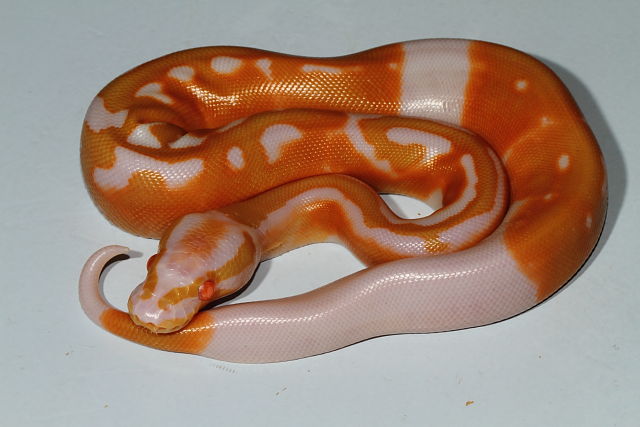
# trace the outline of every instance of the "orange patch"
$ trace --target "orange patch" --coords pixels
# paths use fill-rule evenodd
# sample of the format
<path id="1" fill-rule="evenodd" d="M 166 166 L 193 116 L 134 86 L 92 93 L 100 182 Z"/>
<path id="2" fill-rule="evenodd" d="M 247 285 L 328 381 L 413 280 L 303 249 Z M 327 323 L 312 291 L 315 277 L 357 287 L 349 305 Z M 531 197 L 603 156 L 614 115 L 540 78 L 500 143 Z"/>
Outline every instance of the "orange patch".
<path id="1" fill-rule="evenodd" d="M 175 287 L 170 291 L 160 298 L 158 302 L 158 307 L 163 310 L 167 310 L 170 305 L 174 305 L 187 298 L 194 298 L 198 296 L 198 284 L 192 284 L 187 286 L 179 287 Z"/>
<path id="2" fill-rule="evenodd" d="M 186 327 L 177 332 L 166 334 L 157 334 L 134 324 L 127 313 L 114 309 L 109 309 L 104 311 L 100 318 L 103 327 L 111 333 L 136 343 L 161 350 L 184 353 L 199 354 L 207 347 L 214 335 L 214 315 L 209 312 L 199 312 Z"/>
<path id="3" fill-rule="evenodd" d="M 181 128 L 174 125 L 162 123 L 152 125 L 150 128 L 151 133 L 165 146 L 170 143 L 173 142 L 181 137 L 185 134 L 185 131 Z"/>
<path id="4" fill-rule="evenodd" d="M 208 277 L 214 277 L 217 281 L 221 282 L 226 279 L 236 276 L 248 268 L 254 262 L 257 249 L 249 233 L 245 231 L 243 233 L 244 241 L 238 250 L 234 257 L 233 257 L 217 270 L 208 273 Z"/>
<path id="5" fill-rule="evenodd" d="M 462 125 L 487 139 L 506 161 L 506 167 L 510 178 L 512 203 L 521 202 L 520 207 L 510 220 L 506 232 L 506 245 L 522 270 L 538 287 L 538 298 L 543 299 L 555 291 L 575 273 L 594 246 L 603 225 L 606 201 L 601 195 L 606 178 L 602 156 L 596 141 L 567 90 L 558 78 L 545 66 L 533 58 L 511 49 L 496 45 L 473 43 L 470 48 L 471 77 L 467 89 Z M 557 160 L 563 156 L 569 156 L 571 167 L 560 172 Z M 577 218 L 582 218 L 592 215 L 592 229 L 585 228 Z M 496 114 L 504 115 L 504 120 L 495 120 Z M 557 198 L 549 199 L 548 194 L 555 194 Z"/>
<path id="6" fill-rule="evenodd" d="M 251 189 L 240 186 L 241 179 L 216 175 L 225 160 L 222 156 L 214 157 L 208 165 L 212 170 L 179 189 L 168 190 L 159 178 L 151 173 L 136 172 L 127 188 L 116 191 L 103 191 L 93 183 L 93 170 L 113 165 L 114 148 L 126 141 L 129 134 L 139 123 L 166 122 L 166 126 L 152 126 L 152 131 L 163 144 L 174 140 L 183 132 L 205 129 L 215 129 L 240 118 L 271 110 L 302 108 L 393 114 L 397 112 L 401 81 L 401 66 L 391 70 L 386 64 L 402 62 L 403 51 L 400 44 L 359 54 L 335 58 L 310 59 L 245 48 L 225 47 L 200 48 L 175 53 L 141 65 L 117 78 L 101 91 L 107 109 L 113 112 L 127 110 L 129 114 L 122 128 L 108 128 L 96 133 L 84 126 L 82 137 L 82 160 L 85 182 L 92 198 L 107 219 L 127 232 L 147 237 L 159 238 L 172 222 L 188 213 L 214 209 L 254 195 L 267 188 L 267 182 Z M 151 97 L 135 97 L 139 89 L 151 83 L 158 83 L 163 89 L 163 94 L 176 101 L 169 106 Z M 215 73 L 211 68 L 212 58 L 224 56 L 241 60 L 241 65 L 228 74 Z M 194 70 L 193 79 L 182 81 L 169 76 L 169 70 L 187 64 Z M 185 151 L 190 156 L 204 156 L 205 145 L 171 154 L 165 161 L 178 161 Z M 269 76 L 257 65 L 263 59 L 269 59 Z M 318 67 L 316 72 L 304 72 L 303 67 L 310 64 Z M 339 73 L 321 72 L 323 66 L 339 69 Z M 149 155 L 156 155 L 143 147 L 139 151 Z M 353 99 L 368 99 L 354 104 Z M 244 170 L 252 170 L 249 163 Z M 253 155 L 246 159 L 251 164 Z"/>

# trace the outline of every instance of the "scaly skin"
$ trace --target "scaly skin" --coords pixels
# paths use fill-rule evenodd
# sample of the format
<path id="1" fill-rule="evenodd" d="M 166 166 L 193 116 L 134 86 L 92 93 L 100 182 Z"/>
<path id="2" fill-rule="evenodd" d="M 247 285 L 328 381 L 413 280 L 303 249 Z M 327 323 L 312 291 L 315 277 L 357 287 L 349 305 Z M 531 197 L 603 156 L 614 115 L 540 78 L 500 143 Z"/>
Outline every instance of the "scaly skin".
<path id="1" fill-rule="evenodd" d="M 96 291 L 100 269 L 110 258 L 127 250 L 121 247 L 105 247 L 90 258 L 80 278 L 81 303 L 92 321 L 117 335 L 148 346 L 239 362 L 271 362 L 315 355 L 375 336 L 395 333 L 444 331 L 487 324 L 518 314 L 545 299 L 569 280 L 590 254 L 602 229 L 606 208 L 606 175 L 599 147 L 568 91 L 548 68 L 526 54 L 495 44 L 462 40 L 424 40 L 380 47 L 366 52 L 335 58 L 302 58 L 244 48 L 217 47 L 188 50 L 153 60 L 117 78 L 100 92 L 87 112 L 82 138 L 82 167 L 87 188 L 102 213 L 117 226 L 144 237 L 161 238 L 158 253 L 149 263 L 147 279 L 131 293 L 129 315 L 110 307 Z M 289 298 L 201 310 L 210 303 L 243 287 L 259 262 L 307 243 L 340 241 L 370 267 L 317 290 Z M 400 193 L 423 199 L 441 199 L 442 207 L 431 216 L 410 221 L 396 217 L 374 192 Z"/>

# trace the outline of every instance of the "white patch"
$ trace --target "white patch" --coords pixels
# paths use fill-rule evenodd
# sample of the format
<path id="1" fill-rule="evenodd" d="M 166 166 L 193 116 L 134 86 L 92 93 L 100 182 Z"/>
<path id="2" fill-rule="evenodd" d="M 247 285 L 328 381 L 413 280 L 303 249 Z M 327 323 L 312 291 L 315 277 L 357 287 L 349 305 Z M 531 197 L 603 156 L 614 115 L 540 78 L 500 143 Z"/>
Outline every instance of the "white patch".
<path id="1" fill-rule="evenodd" d="M 434 211 L 441 209 L 443 205 L 443 193 L 442 188 L 437 188 L 428 196 L 424 202 L 427 205 Z"/>
<path id="2" fill-rule="evenodd" d="M 242 60 L 236 58 L 225 56 L 219 56 L 211 59 L 211 68 L 218 73 L 223 74 L 229 74 L 235 72 L 242 64 Z"/>
<path id="3" fill-rule="evenodd" d="M 452 204 L 440 209 L 429 216 L 418 220 L 417 223 L 424 226 L 429 225 L 433 225 L 442 222 L 451 217 L 460 213 L 476 198 L 477 194 L 476 187 L 479 180 L 475 168 L 475 164 L 473 158 L 469 153 L 461 157 L 461 162 L 467 178 L 467 184 L 461 196 Z"/>
<path id="4" fill-rule="evenodd" d="M 156 99 L 166 104 L 170 104 L 174 101 L 167 95 L 162 92 L 162 88 L 161 84 L 157 83 L 151 83 L 144 86 L 136 92 L 135 97 L 151 97 Z"/>
<path id="5" fill-rule="evenodd" d="M 331 66 L 316 65 L 310 64 L 306 64 L 302 67 L 302 71 L 306 73 L 319 72 L 333 74 L 339 74 L 343 71 L 340 68 Z"/>
<path id="6" fill-rule="evenodd" d="M 545 127 L 550 125 L 553 124 L 553 120 L 550 118 L 546 116 L 544 116 L 540 119 L 540 123 L 542 127 Z"/>
<path id="7" fill-rule="evenodd" d="M 388 66 L 391 70 L 395 70 L 394 71 L 398 69 L 399 65 L 398 63 L 389 63 Z"/>
<path id="8" fill-rule="evenodd" d="M 592 216 L 591 214 L 588 214 L 586 218 L 585 223 L 586 227 L 590 229 L 592 226 L 593 221 Z"/>
<path id="9" fill-rule="evenodd" d="M 95 97 L 87 111 L 85 118 L 86 123 L 92 131 L 97 132 L 112 127 L 121 128 L 125 121 L 128 114 L 128 110 L 123 110 L 113 113 L 106 109 L 103 97 Z"/>
<path id="10" fill-rule="evenodd" d="M 544 196 L 544 200 L 547 201 L 549 201 L 553 199 L 553 195 L 552 193 L 548 193 Z"/>
<path id="11" fill-rule="evenodd" d="M 284 124 L 277 124 L 269 127 L 264 131 L 260 139 L 260 142 L 265 150 L 267 157 L 269 163 L 274 163 L 279 157 L 283 146 L 303 137 L 302 133 L 295 126 Z"/>
<path id="12" fill-rule="evenodd" d="M 496 194 L 496 201 L 492 207 L 491 211 L 472 217 L 441 233 L 439 237 L 440 242 L 451 244 L 454 250 L 464 245 L 468 240 L 485 231 L 488 226 L 493 222 L 503 208 L 506 194 L 506 178 L 499 159 L 494 152 L 488 149 L 489 155 L 493 161 L 498 174 Z M 441 188 L 435 191 L 426 202 L 430 206 L 435 210 L 431 215 L 411 220 L 411 222 L 421 226 L 434 226 L 464 211 L 477 196 L 476 188 L 479 181 L 475 168 L 473 157 L 468 154 L 460 158 L 467 177 L 467 184 L 461 197 L 452 204 L 442 208 L 442 201 L 443 197 Z M 392 224 L 406 223 L 404 219 L 385 214 L 385 218 Z"/>
<path id="13" fill-rule="evenodd" d="M 192 147 L 199 146 L 204 140 L 205 142 L 206 137 L 198 137 L 194 135 L 187 133 L 178 139 L 170 143 L 170 147 L 175 149 Z"/>
<path id="14" fill-rule="evenodd" d="M 521 92 L 525 91 L 528 87 L 529 83 L 528 81 L 524 79 L 521 79 L 516 81 L 515 86 L 517 91 Z"/>
<path id="15" fill-rule="evenodd" d="M 248 118 L 244 117 L 233 121 L 217 129 L 216 130 L 217 133 L 221 133 L 225 132 L 230 129 L 239 125 L 244 122 Z"/>
<path id="16" fill-rule="evenodd" d="M 505 164 L 507 163 L 514 150 L 513 151 L 513 146 L 517 144 L 513 143 L 502 155 L 502 163 Z"/>
<path id="17" fill-rule="evenodd" d="M 180 162 L 172 163 L 164 162 L 122 147 L 115 147 L 115 161 L 112 167 L 104 169 L 102 168 L 96 168 L 93 174 L 96 184 L 103 190 L 119 190 L 124 188 L 128 185 L 129 181 L 135 173 L 145 171 L 158 173 L 162 178 L 169 189 L 175 189 L 186 185 L 203 171 L 203 161 L 200 159 L 192 159 Z"/>
<path id="18" fill-rule="evenodd" d="M 195 74 L 194 68 L 187 66 L 179 66 L 171 69 L 168 74 L 171 77 L 180 81 L 186 82 L 192 80 Z"/>
<path id="19" fill-rule="evenodd" d="M 462 40 L 429 40 L 404 43 L 404 60 L 399 115 L 428 118 L 454 124 L 460 125 L 470 67 L 468 55 L 469 42 Z"/>
<path id="20" fill-rule="evenodd" d="M 234 146 L 227 152 L 227 159 L 233 169 L 237 171 L 243 168 L 245 164 L 244 154 L 241 148 Z"/>
<path id="21" fill-rule="evenodd" d="M 322 201 L 333 201 L 342 207 L 351 226 L 356 233 L 365 239 L 369 239 L 378 245 L 401 256 L 415 256 L 428 253 L 425 244 L 425 240 L 417 236 L 409 236 L 395 233 L 387 228 L 372 228 L 367 225 L 362 210 L 354 203 L 345 197 L 343 193 L 334 188 L 319 188 L 309 190 L 287 201 L 285 205 L 269 214 L 256 228 L 267 236 L 270 229 L 278 228 L 298 212 L 301 206 L 312 204 Z"/>
<path id="22" fill-rule="evenodd" d="M 367 142 L 359 126 L 359 120 L 366 118 L 372 118 L 377 116 L 353 115 L 349 115 L 348 120 L 345 126 L 345 132 L 354 148 L 368 160 L 374 167 L 387 173 L 392 173 L 391 163 L 387 160 L 379 160 L 376 156 L 375 151 L 375 147 Z"/>
<path id="23" fill-rule="evenodd" d="M 159 149 L 162 148 L 162 144 L 157 138 L 151 131 L 151 127 L 158 123 L 147 123 L 145 124 L 141 124 L 136 127 L 127 138 L 127 142 L 133 145 Z"/>
<path id="24" fill-rule="evenodd" d="M 271 68 L 272 63 L 271 59 L 263 58 L 256 61 L 256 65 L 269 80 L 273 79 L 273 74 Z"/>
<path id="25" fill-rule="evenodd" d="M 400 145 L 408 145 L 417 144 L 425 147 L 424 162 L 428 163 L 432 162 L 435 157 L 449 153 L 452 145 L 450 141 L 438 135 L 410 128 L 400 127 L 395 127 L 387 130 L 386 135 L 389 140 Z"/>
<path id="26" fill-rule="evenodd" d="M 339 283 L 299 297 L 294 301 L 280 299 L 246 304 L 230 305 L 216 312 L 216 327 L 215 336 L 200 355 L 217 359 L 238 362 L 258 362 L 290 360 L 322 353 L 376 336 L 398 333 L 412 333 L 456 330 L 495 322 L 515 315 L 536 304 L 538 286 L 523 274 L 504 242 L 504 227 L 468 250 L 442 256 L 410 258 L 381 264 L 344 278 Z M 242 326 L 256 318 L 269 320 L 258 334 Z M 300 328 L 301 319 L 311 319 L 306 328 Z M 237 342 L 249 343 L 247 347 L 238 348 Z M 305 342 L 305 345 L 291 346 L 290 342 Z M 323 338 L 309 340 L 309 336 Z M 355 324 L 359 327 L 346 327 Z"/>
<path id="27" fill-rule="evenodd" d="M 569 166 L 570 162 L 570 159 L 568 155 L 566 154 L 562 154 L 558 159 L 558 166 L 561 171 L 562 171 L 566 170 Z"/>
<path id="28" fill-rule="evenodd" d="M 216 270 L 223 266 L 235 256 L 245 240 L 243 234 L 231 229 L 234 226 L 238 226 L 235 222 L 219 212 L 212 211 L 201 213 L 194 213 L 186 215 L 179 221 L 172 231 L 167 241 L 166 245 L 169 253 L 172 251 L 179 250 L 184 247 L 184 239 L 194 228 L 198 228 L 203 223 L 213 219 L 229 225 L 225 227 L 225 232 L 218 240 L 224 243 L 206 255 L 209 255 L 206 264 L 208 270 Z M 186 273 L 187 285 L 201 274 L 201 272 L 192 272 L 197 275 L 194 278 L 191 272 L 182 271 Z M 159 277 L 163 277 L 160 270 L 158 270 Z M 170 285 L 171 288 L 177 285 Z"/>
<path id="29" fill-rule="evenodd" d="M 471 240 L 488 231 L 489 226 L 493 224 L 498 217 L 504 206 L 506 198 L 506 178 L 502 169 L 498 158 L 492 151 L 488 151 L 498 173 L 498 178 L 496 192 L 496 198 L 491 210 L 467 219 L 460 223 L 442 232 L 439 236 L 440 241 L 451 245 L 454 251 L 464 246 Z M 463 156 L 463 162 L 468 178 L 473 168 L 473 163 L 465 165 L 465 160 Z M 468 187 L 477 183 L 477 176 L 474 182 L 470 183 Z M 465 195 L 462 197 L 466 197 L 467 189 L 465 189 Z"/>

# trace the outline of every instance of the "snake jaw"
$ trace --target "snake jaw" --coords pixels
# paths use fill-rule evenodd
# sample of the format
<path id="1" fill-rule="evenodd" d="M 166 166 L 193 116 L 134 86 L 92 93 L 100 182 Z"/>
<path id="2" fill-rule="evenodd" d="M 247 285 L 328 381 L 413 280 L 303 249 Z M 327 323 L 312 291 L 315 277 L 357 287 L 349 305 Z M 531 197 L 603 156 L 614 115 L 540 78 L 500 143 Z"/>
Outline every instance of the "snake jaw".
<path id="1" fill-rule="evenodd" d="M 162 302 L 162 299 L 153 294 L 150 298 L 142 298 L 144 282 L 133 290 L 128 302 L 128 307 L 129 315 L 133 323 L 155 333 L 162 334 L 175 332 L 185 327 L 200 309 L 200 301 L 196 298 L 187 298 L 183 300 L 178 304 L 170 304 L 165 306 Z"/>
<path id="2" fill-rule="evenodd" d="M 161 334 L 173 333 L 183 328 L 188 322 L 191 318 L 185 319 L 181 319 L 169 320 L 165 321 L 160 324 L 156 324 L 149 322 L 145 322 L 140 319 L 137 315 L 130 313 L 130 317 L 135 324 L 149 330 L 154 333 Z"/>

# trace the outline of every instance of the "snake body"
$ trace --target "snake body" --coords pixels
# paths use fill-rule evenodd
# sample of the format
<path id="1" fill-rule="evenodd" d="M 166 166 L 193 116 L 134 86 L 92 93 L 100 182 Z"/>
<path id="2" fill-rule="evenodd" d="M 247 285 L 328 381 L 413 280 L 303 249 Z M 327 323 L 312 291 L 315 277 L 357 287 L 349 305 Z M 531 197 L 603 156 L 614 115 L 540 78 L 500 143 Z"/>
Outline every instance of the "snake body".
<path id="1" fill-rule="evenodd" d="M 121 246 L 107 246 L 88 258 L 80 278 L 80 301 L 87 315 L 99 326 L 121 337 L 151 347 L 238 362 L 274 362 L 320 354 L 375 336 L 452 330 L 492 323 L 519 314 L 553 294 L 575 274 L 594 248 L 604 222 L 607 194 L 605 166 L 597 143 L 567 89 L 552 71 L 534 58 L 511 48 L 479 41 L 436 39 L 394 44 L 343 57 L 306 58 L 240 47 L 207 47 L 178 52 L 148 62 L 118 77 L 98 94 L 87 111 L 82 134 L 81 159 L 86 188 L 101 211 L 114 225 L 137 235 L 160 239 L 158 254 L 149 259 L 147 279 L 131 293 L 128 314 L 109 306 L 98 289 L 100 271 L 112 257 L 128 252 Z M 326 241 L 343 243 L 369 267 L 309 293 L 276 300 L 228 305 L 205 310 L 212 302 L 238 291 L 248 282 L 259 262 L 306 244 Z M 414 219 L 398 218 L 377 196 L 381 192 L 405 194 L 442 205 L 431 216 Z"/>

